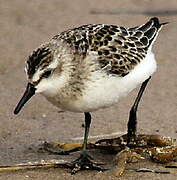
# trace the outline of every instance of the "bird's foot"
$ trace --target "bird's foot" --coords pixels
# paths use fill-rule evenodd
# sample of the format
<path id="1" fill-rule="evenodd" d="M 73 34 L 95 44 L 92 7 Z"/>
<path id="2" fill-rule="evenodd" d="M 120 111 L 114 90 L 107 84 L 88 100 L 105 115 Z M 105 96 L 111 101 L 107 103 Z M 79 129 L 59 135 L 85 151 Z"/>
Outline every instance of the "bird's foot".
<path id="1" fill-rule="evenodd" d="M 103 164 L 104 163 L 100 163 L 93 161 L 93 158 L 85 152 L 81 152 L 80 157 L 75 160 L 72 162 L 66 163 L 66 167 L 70 168 L 71 170 L 71 174 L 74 174 L 81 170 L 94 170 L 103 171 L 108 170 L 107 168 L 103 168 L 99 166 Z M 43 148 L 44 150 L 53 154 L 64 155 L 68 155 L 73 152 L 80 151 L 82 148 L 82 144 L 76 143 L 71 144 L 56 142 L 50 142 L 48 143 L 46 142 L 43 144 Z M 88 143 L 88 149 L 90 149 L 94 148 L 94 144 L 92 143 Z"/>
<path id="2" fill-rule="evenodd" d="M 80 157 L 75 160 L 74 161 L 70 163 L 71 173 L 72 174 L 76 174 L 78 171 L 83 170 L 92 170 L 103 171 L 108 170 L 107 168 L 103 168 L 99 165 L 104 164 L 102 163 L 94 162 L 92 157 L 85 152 L 81 152 Z"/>

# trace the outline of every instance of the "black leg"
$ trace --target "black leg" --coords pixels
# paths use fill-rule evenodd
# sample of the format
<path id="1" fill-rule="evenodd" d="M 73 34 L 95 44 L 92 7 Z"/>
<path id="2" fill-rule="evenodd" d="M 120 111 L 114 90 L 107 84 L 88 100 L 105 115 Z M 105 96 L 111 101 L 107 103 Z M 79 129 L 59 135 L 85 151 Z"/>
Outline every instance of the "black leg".
<path id="1" fill-rule="evenodd" d="M 81 170 L 86 169 L 102 171 L 108 170 L 107 168 L 103 168 L 98 165 L 100 164 L 92 161 L 93 159 L 89 154 L 88 156 L 87 149 L 87 143 L 89 132 L 89 130 L 91 122 L 91 114 L 88 112 L 86 112 L 84 113 L 85 117 L 85 129 L 83 145 L 82 150 L 80 156 L 76 160 L 72 162 L 70 166 L 72 170 L 71 173 L 74 174 Z"/>
<path id="2" fill-rule="evenodd" d="M 136 114 L 138 106 L 144 91 L 151 77 L 151 75 L 148 79 L 143 82 L 137 96 L 133 105 L 131 108 L 129 115 L 128 127 L 127 140 L 127 145 L 129 146 L 133 146 L 135 138 L 136 138 L 137 124 L 137 114 Z"/>
<path id="3" fill-rule="evenodd" d="M 91 114 L 88 112 L 86 112 L 84 113 L 85 117 L 85 128 L 84 139 L 82 152 L 85 153 L 87 148 L 87 144 L 89 132 L 89 130 L 91 122 Z"/>

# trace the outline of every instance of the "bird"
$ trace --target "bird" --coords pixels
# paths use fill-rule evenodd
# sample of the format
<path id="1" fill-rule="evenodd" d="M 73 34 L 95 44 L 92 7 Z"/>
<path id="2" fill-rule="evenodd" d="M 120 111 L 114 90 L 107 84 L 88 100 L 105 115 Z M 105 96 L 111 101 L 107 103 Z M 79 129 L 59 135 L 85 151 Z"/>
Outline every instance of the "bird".
<path id="1" fill-rule="evenodd" d="M 131 147 L 136 137 L 137 116 L 136 114 L 140 100 L 147 85 L 153 73 L 156 71 L 157 65 L 154 54 L 152 51 L 152 46 L 159 32 L 165 23 L 160 23 L 158 17 L 153 17 L 144 24 L 131 28 L 121 26 L 104 24 L 90 24 L 70 29 L 56 35 L 49 41 L 41 45 L 32 52 L 27 59 L 25 69 L 28 83 L 24 94 L 14 110 L 14 114 L 18 114 L 26 102 L 34 95 L 40 93 L 51 103 L 62 110 L 73 112 L 84 113 L 85 117 L 85 129 L 83 147 L 79 157 L 72 162 L 73 166 L 72 172 L 75 173 L 82 169 L 89 169 L 105 170 L 94 163 L 87 151 L 87 143 L 91 121 L 91 112 L 95 111 L 99 109 L 109 107 L 119 102 L 120 98 L 127 96 L 132 90 L 141 85 L 139 92 L 129 113 L 127 146 Z"/>

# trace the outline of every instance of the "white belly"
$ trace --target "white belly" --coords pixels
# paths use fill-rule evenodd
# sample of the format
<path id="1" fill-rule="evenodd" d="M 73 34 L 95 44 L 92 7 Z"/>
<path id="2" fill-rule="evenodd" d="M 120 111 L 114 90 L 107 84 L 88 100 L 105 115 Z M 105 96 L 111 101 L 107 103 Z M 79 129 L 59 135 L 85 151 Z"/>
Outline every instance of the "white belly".
<path id="1" fill-rule="evenodd" d="M 126 95 L 140 84 L 142 83 L 150 76 L 155 72 L 156 68 L 156 62 L 153 53 L 149 51 L 147 55 L 144 60 L 133 69 L 129 74 L 124 77 L 118 77 L 110 75 L 111 76 L 105 75 L 103 78 L 103 74 L 99 72 L 94 73 L 92 76 L 92 81 L 90 81 L 87 85 L 87 87 L 83 93 L 83 96 L 79 99 L 78 100 L 73 102 L 69 102 L 64 109 L 66 109 L 70 111 L 79 112 L 89 112 L 102 108 L 108 107 L 118 102 L 119 98 L 126 96 Z"/>

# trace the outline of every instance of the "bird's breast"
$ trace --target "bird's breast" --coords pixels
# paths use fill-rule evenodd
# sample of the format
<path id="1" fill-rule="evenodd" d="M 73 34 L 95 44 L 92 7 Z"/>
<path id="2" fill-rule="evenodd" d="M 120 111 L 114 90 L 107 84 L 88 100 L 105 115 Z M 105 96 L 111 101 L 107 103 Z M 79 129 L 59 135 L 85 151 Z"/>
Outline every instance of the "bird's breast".
<path id="1" fill-rule="evenodd" d="M 56 106 L 62 109 L 75 112 L 90 112 L 102 108 L 108 107 L 118 102 L 120 98 L 125 96 L 135 88 L 146 80 L 150 76 L 155 72 L 156 68 L 156 62 L 154 56 L 152 52 L 148 52 L 147 56 L 130 72 L 126 76 L 122 77 L 105 73 L 101 71 L 96 71 L 90 74 L 90 77 L 86 79 L 82 79 L 82 83 L 78 83 L 77 85 L 73 83 L 73 88 L 72 84 L 61 91 L 60 95 L 52 97 L 46 97 L 50 102 Z M 82 85 L 82 87 L 79 86 Z"/>

